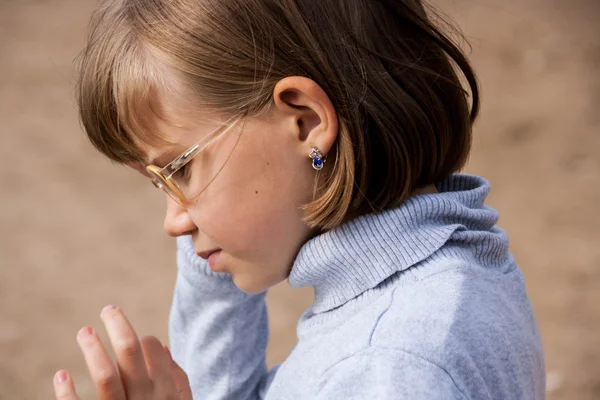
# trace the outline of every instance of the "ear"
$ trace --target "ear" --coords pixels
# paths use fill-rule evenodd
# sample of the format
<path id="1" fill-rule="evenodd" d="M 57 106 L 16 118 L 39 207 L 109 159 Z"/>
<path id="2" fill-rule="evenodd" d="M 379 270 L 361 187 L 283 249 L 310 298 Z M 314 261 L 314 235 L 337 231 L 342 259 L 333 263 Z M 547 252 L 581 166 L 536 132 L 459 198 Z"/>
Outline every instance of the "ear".
<path id="1" fill-rule="evenodd" d="M 313 147 L 317 147 L 323 154 L 328 154 L 338 136 L 338 123 L 336 111 L 326 92 L 314 81 L 308 78 L 299 76 L 292 76 L 281 79 L 274 88 L 274 102 L 279 111 L 292 117 L 295 127 L 294 131 L 300 141 L 302 153 L 308 154 Z"/>

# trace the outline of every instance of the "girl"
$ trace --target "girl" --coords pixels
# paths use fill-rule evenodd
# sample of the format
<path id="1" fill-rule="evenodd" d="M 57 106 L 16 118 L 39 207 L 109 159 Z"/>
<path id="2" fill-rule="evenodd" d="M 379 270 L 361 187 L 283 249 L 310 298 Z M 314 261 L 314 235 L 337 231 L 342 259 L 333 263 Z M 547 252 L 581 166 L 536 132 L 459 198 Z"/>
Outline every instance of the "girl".
<path id="1" fill-rule="evenodd" d="M 544 399 L 544 363 L 540 339 L 521 273 L 509 252 L 507 235 L 495 225 L 498 213 L 483 204 L 490 187 L 483 178 L 456 173 L 464 166 L 470 149 L 472 125 L 480 105 L 475 75 L 461 50 L 437 27 L 444 21 L 418 0 L 106 0 L 93 17 L 90 35 L 82 55 L 78 89 L 79 114 L 90 140 L 105 156 L 138 169 L 167 194 L 166 233 L 177 238 L 179 268 L 170 321 L 172 360 L 156 338 L 138 338 L 120 309 L 109 306 L 101 313 L 118 360 L 113 366 L 95 332 L 87 326 L 77 336 L 100 399 Z M 287 279 L 293 287 L 314 286 L 315 301 L 298 322 L 298 343 L 284 363 L 268 371 L 264 362 L 268 331 L 264 298 L 267 288 Z M 54 379 L 57 399 L 76 399 L 73 380 L 62 370 Z"/>

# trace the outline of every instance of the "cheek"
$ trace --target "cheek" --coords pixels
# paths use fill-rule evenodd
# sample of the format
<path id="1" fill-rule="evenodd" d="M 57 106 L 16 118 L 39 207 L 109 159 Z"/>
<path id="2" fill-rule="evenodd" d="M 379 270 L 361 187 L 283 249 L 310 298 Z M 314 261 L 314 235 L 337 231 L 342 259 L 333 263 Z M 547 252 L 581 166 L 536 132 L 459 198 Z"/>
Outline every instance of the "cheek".
<path id="1" fill-rule="evenodd" d="M 315 175 L 311 173 L 310 160 L 307 156 L 305 165 L 296 157 L 289 157 L 293 149 L 286 150 L 285 140 L 269 141 L 256 135 L 245 135 L 226 167 L 214 182 L 198 200 L 198 208 L 204 208 L 197 224 L 200 230 L 233 255 L 245 260 L 265 263 L 278 262 L 290 262 L 308 234 L 308 228 L 302 221 L 300 206 L 311 200 L 311 185 Z"/>

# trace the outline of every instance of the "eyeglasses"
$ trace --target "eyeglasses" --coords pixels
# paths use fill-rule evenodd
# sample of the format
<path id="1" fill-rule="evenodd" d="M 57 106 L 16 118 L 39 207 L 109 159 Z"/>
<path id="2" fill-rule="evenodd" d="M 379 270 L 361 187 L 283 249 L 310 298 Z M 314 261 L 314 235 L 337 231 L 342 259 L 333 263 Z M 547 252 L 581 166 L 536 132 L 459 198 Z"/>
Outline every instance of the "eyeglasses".
<path id="1" fill-rule="evenodd" d="M 211 184 L 224 167 L 231 156 L 241 137 L 241 131 L 231 147 L 226 149 L 227 157 L 211 155 L 200 161 L 202 168 L 197 168 L 199 175 L 190 180 L 191 170 L 185 166 L 192 160 L 207 149 L 235 127 L 241 118 L 232 118 L 213 131 L 163 168 L 153 165 L 147 165 L 146 169 L 154 186 L 162 190 L 180 205 L 184 206 L 197 197 Z"/>

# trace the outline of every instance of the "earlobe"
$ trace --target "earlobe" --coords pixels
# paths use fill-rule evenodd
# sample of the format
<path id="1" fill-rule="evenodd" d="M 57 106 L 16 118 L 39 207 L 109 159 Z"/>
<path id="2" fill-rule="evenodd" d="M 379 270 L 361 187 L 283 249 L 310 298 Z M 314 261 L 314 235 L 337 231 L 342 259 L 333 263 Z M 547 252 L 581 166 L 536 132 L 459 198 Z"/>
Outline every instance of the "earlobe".
<path id="1" fill-rule="evenodd" d="M 302 152 L 317 146 L 325 155 L 330 151 L 337 138 L 338 130 L 337 114 L 333 105 L 326 92 L 313 80 L 305 77 L 297 76 L 291 76 L 282 79 L 275 86 L 273 95 L 275 106 L 281 111 L 292 116 L 298 128 L 298 138 L 303 143 Z"/>
<path id="2" fill-rule="evenodd" d="M 327 158 L 326 156 L 322 154 L 320 150 L 316 147 L 313 147 L 309 155 L 309 156 L 312 160 L 312 165 L 314 170 L 320 171 L 324 166 L 325 161 L 326 163 Z"/>

